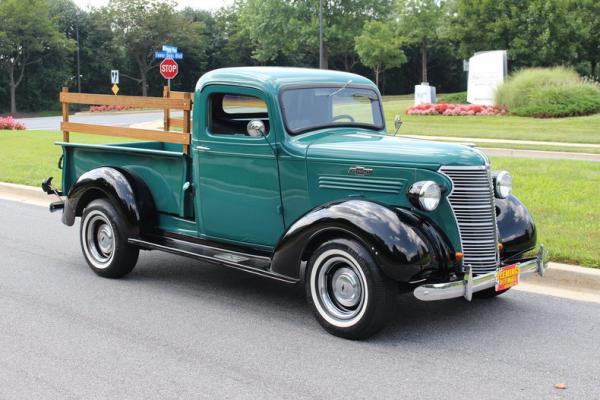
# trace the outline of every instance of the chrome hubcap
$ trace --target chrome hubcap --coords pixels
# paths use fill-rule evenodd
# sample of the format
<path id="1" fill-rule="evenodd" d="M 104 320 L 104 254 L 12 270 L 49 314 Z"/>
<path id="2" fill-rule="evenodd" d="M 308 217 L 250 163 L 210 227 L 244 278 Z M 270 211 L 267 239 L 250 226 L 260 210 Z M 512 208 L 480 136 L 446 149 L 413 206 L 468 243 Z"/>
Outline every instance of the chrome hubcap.
<path id="1" fill-rule="evenodd" d="M 106 268 L 112 260 L 115 248 L 115 238 L 112 226 L 105 215 L 99 211 L 92 211 L 85 219 L 82 231 L 82 243 L 85 254 L 89 261 L 97 268 Z"/>
<path id="2" fill-rule="evenodd" d="M 357 261 L 349 254 L 341 250 L 333 249 L 321 254 L 316 261 L 311 274 L 311 284 L 313 288 L 313 298 L 320 314 L 331 323 L 338 326 L 351 326 L 362 317 L 367 303 L 366 280 Z"/>
<path id="3" fill-rule="evenodd" d="M 113 236 L 112 230 L 108 224 L 102 224 L 98 229 L 98 245 L 101 252 L 105 254 L 109 254 L 112 252 L 113 244 L 112 238 Z"/>
<path id="4" fill-rule="evenodd" d="M 336 270 L 332 278 L 332 289 L 333 295 L 336 301 L 345 307 L 353 307 L 357 305 L 360 300 L 361 293 L 362 291 L 360 286 L 359 279 L 355 272 L 351 268 L 345 267 L 341 267 Z"/>

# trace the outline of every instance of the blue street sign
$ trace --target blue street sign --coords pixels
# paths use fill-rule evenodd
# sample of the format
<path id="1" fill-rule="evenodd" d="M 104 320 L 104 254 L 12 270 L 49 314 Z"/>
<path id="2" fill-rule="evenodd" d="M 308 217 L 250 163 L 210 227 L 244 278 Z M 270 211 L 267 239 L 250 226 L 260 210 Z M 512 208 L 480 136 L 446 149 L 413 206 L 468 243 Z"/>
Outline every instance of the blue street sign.
<path id="1" fill-rule="evenodd" d="M 162 59 L 166 58 L 170 58 L 178 60 L 179 59 L 183 59 L 183 53 L 177 52 L 171 53 L 173 52 L 160 51 L 156 51 L 154 54 L 155 58 Z"/>
<path id="2" fill-rule="evenodd" d="M 170 45 L 163 45 L 162 48 L 163 51 L 169 53 L 177 53 L 177 47 Z"/>

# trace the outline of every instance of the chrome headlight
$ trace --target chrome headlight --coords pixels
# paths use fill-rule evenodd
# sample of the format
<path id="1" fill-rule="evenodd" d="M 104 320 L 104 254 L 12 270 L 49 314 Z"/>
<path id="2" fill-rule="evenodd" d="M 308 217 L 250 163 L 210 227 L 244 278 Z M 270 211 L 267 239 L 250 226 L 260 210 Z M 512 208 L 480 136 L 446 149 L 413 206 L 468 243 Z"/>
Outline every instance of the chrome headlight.
<path id="1" fill-rule="evenodd" d="M 440 202 L 442 191 L 439 185 L 432 181 L 420 181 L 415 183 L 410 187 L 408 195 L 411 202 L 416 206 L 426 211 L 432 211 L 436 209 Z"/>
<path id="2" fill-rule="evenodd" d="M 512 190 L 512 178 L 510 174 L 506 171 L 501 171 L 496 173 L 494 177 L 494 188 L 496 196 L 497 197 L 502 199 L 506 198 L 511 194 Z"/>

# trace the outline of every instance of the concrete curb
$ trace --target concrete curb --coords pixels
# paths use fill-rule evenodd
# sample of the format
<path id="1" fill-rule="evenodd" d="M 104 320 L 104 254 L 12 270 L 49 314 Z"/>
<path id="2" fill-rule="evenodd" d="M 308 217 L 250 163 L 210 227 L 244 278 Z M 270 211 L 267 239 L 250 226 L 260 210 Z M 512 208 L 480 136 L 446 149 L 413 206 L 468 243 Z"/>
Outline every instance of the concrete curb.
<path id="1" fill-rule="evenodd" d="M 600 269 L 589 268 L 572 265 L 551 262 L 547 271 L 543 278 L 536 275 L 527 279 L 527 283 L 535 284 L 541 286 L 548 286 L 566 288 L 576 291 L 589 292 L 593 292 L 600 295 Z"/>
<path id="2" fill-rule="evenodd" d="M 40 188 L 24 185 L 0 182 L 0 199 L 15 201 L 34 205 L 47 207 L 51 202 L 57 200 L 56 196 L 50 196 L 43 192 Z"/>
<path id="3" fill-rule="evenodd" d="M 551 262 L 544 278 L 538 276 L 530 277 L 525 281 L 529 287 L 533 285 L 537 287 L 537 292 L 543 293 L 545 288 L 558 288 L 580 293 L 590 293 L 596 295 L 600 295 L 600 269 L 589 268 L 572 265 L 556 263 Z M 15 201 L 40 206 L 47 207 L 52 201 L 56 201 L 56 196 L 49 196 L 39 188 L 23 185 L 0 182 L 0 199 Z"/>

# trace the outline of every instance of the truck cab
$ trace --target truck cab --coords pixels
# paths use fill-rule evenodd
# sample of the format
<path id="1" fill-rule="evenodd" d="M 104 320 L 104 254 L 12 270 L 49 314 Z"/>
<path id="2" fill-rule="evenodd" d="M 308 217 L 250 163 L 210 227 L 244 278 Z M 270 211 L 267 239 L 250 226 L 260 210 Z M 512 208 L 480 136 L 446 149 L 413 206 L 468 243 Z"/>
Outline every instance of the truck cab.
<path id="1" fill-rule="evenodd" d="M 492 297 L 505 292 L 530 273 L 544 274 L 546 253 L 542 246 L 536 254 L 536 228 L 528 209 L 511 193 L 512 181 L 507 171 L 493 171 L 488 158 L 481 151 L 467 146 L 407 138 L 387 133 L 380 92 L 370 80 L 358 75 L 335 71 L 266 67 L 243 67 L 214 70 L 200 77 L 193 95 L 193 119 L 188 151 L 186 145 L 151 140 L 113 145 L 91 145 L 62 142 L 64 160 L 61 199 L 52 209 L 63 209 L 62 222 L 70 226 L 81 216 L 81 246 L 88 265 L 100 276 L 116 278 L 133 271 L 140 249 L 165 251 L 305 287 L 307 299 L 321 325 L 335 335 L 356 339 L 370 336 L 383 327 L 395 309 L 397 292 L 412 292 L 416 298 L 427 301 L 461 297 Z M 44 182 L 44 189 L 53 194 L 50 182 Z"/>

